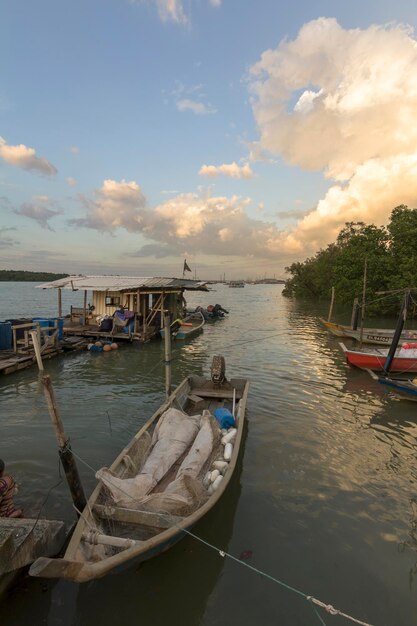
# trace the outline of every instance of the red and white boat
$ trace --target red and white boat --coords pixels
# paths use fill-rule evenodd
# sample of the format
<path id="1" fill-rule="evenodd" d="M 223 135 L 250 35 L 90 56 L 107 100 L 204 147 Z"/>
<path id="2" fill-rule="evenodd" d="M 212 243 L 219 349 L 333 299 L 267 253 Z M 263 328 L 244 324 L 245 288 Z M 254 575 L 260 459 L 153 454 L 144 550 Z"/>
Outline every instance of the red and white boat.
<path id="1" fill-rule="evenodd" d="M 389 349 L 377 348 L 366 348 L 366 350 L 352 349 L 348 349 L 342 342 L 340 345 L 343 350 L 348 364 L 359 368 L 379 371 L 384 370 L 384 365 L 386 361 Z M 417 372 L 417 343 L 404 343 L 401 347 L 397 348 L 389 371 L 406 372 Z"/>

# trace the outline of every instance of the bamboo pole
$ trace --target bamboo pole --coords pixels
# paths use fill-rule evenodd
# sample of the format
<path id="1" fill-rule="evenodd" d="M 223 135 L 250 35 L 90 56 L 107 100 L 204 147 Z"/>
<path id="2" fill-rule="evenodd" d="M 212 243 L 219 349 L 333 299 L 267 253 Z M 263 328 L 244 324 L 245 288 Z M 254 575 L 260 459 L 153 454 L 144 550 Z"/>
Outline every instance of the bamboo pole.
<path id="1" fill-rule="evenodd" d="M 66 477 L 70 490 L 74 505 L 77 511 L 82 511 L 86 505 L 86 499 L 75 460 L 72 453 L 69 440 L 66 436 L 56 400 L 50 376 L 46 375 L 42 377 L 42 381 L 44 388 L 44 392 L 47 403 L 50 416 L 59 448 L 59 455 Z"/>
<path id="2" fill-rule="evenodd" d="M 37 330 L 31 330 L 29 332 L 31 336 L 34 348 L 36 358 L 39 371 L 43 371 L 45 369 L 44 368 L 41 355 L 39 338 L 39 334 Z"/>
<path id="3" fill-rule="evenodd" d="M 331 291 L 331 300 L 329 310 L 328 317 L 327 321 L 330 322 L 331 320 L 333 309 L 334 302 L 335 296 L 335 288 L 336 287 L 332 286 Z"/>
<path id="4" fill-rule="evenodd" d="M 171 341 L 170 322 L 170 318 L 169 314 L 165 314 L 164 319 L 164 329 L 165 361 L 165 379 L 166 397 L 168 398 L 171 393 L 171 380 L 172 376 L 171 367 Z"/>
<path id="5" fill-rule="evenodd" d="M 83 306 L 84 312 L 84 324 L 82 325 L 86 326 L 87 324 L 87 290 L 84 290 L 84 302 Z"/>
<path id="6" fill-rule="evenodd" d="M 362 305 L 361 310 L 361 315 L 360 338 L 360 342 L 359 347 L 362 348 L 363 340 L 363 331 L 364 325 L 365 307 L 366 291 L 367 271 L 367 258 L 365 258 L 364 272 L 363 281 Z"/>
<path id="7" fill-rule="evenodd" d="M 134 334 L 136 335 L 138 332 L 138 325 L 140 313 L 140 293 L 139 289 L 137 289 L 136 296 L 136 309 L 134 321 Z"/>
<path id="8" fill-rule="evenodd" d="M 357 297 L 354 299 L 352 311 L 351 322 L 351 326 L 352 330 L 357 330 L 358 317 L 359 309 L 359 302 Z"/>
<path id="9" fill-rule="evenodd" d="M 148 294 L 144 294 L 142 299 L 143 313 L 143 336 L 144 342 L 146 339 L 146 332 L 147 328 L 146 323 L 146 299 L 150 297 L 149 296 Z"/>

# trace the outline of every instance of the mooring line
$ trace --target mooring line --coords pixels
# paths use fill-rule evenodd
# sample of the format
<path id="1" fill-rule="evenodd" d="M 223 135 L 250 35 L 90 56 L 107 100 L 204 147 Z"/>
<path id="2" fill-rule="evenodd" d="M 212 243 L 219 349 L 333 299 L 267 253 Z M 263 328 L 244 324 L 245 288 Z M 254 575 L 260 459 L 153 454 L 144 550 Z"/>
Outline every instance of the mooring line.
<path id="1" fill-rule="evenodd" d="M 221 549 L 200 537 L 194 533 L 174 523 L 173 525 L 181 531 L 218 553 L 222 558 L 226 557 L 271 581 L 301 596 L 311 604 L 312 608 L 324 626 L 326 626 L 325 622 L 318 612 L 315 605 L 320 607 L 333 616 L 337 615 L 353 622 L 361 626 L 372 626 L 370 623 L 359 620 L 337 609 L 330 604 L 326 604 L 313 596 L 307 594 L 300 590 L 245 562 L 231 554 Z M 87 462 L 71 449 L 73 455 L 96 475 L 97 471 Z M 130 494 L 122 489 L 119 485 L 113 483 L 113 486 L 134 502 L 140 504 L 140 501 L 135 498 Z"/>

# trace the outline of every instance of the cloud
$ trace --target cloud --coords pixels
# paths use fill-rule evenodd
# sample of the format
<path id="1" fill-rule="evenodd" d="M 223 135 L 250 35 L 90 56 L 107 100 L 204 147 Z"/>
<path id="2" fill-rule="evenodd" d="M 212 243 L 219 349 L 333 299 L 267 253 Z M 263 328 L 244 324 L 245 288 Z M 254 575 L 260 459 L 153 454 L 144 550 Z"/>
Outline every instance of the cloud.
<path id="1" fill-rule="evenodd" d="M 223 164 L 219 166 L 209 165 L 203 165 L 199 171 L 199 175 L 210 177 L 216 177 L 219 175 L 224 175 L 232 178 L 243 179 L 248 179 L 253 177 L 253 172 L 249 165 L 247 164 L 240 166 L 235 162 L 228 164 Z"/>
<path id="2" fill-rule="evenodd" d="M 82 201 L 87 211 L 86 217 L 69 221 L 74 226 L 91 228 L 104 232 L 114 233 L 120 227 L 131 233 L 139 233 L 149 242 L 133 255 L 144 256 L 150 254 L 160 257 L 180 254 L 185 251 L 205 253 L 209 255 L 232 255 L 264 258 L 278 258 L 281 253 L 283 236 L 274 224 L 251 218 L 246 211 L 252 204 L 250 199 L 237 196 L 227 197 L 219 196 L 215 197 L 206 194 L 184 193 L 168 199 L 152 208 L 145 207 L 145 199 L 139 186 L 136 182 L 106 180 L 100 189 L 95 191 L 92 201 L 82 196 Z"/>
<path id="3" fill-rule="evenodd" d="M 80 195 L 81 200 L 87 210 L 87 217 L 69 220 L 69 224 L 76 226 L 83 226 L 103 231 L 113 232 L 117 227 L 121 226 L 132 232 L 140 229 L 141 216 L 139 209 L 145 206 L 146 200 L 138 184 L 134 181 L 128 182 L 124 180 L 119 182 L 109 179 L 104 181 L 102 187 L 94 192 L 94 198 L 91 200 L 84 195 Z"/>
<path id="4" fill-rule="evenodd" d="M 289 163 L 306 170 L 320 170 L 334 182 L 315 210 L 301 220 L 294 229 L 284 235 L 283 247 L 300 253 L 329 242 L 347 220 L 385 221 L 393 207 L 402 203 L 415 205 L 417 201 L 416 159 L 417 155 L 417 44 L 410 29 L 402 25 L 372 26 L 366 29 L 344 30 L 335 19 L 321 18 L 303 25 L 295 40 L 283 40 L 276 49 L 266 51 L 250 71 L 250 86 L 253 110 L 259 132 L 259 139 L 252 154 L 267 152 L 281 156 Z"/>
<path id="5" fill-rule="evenodd" d="M 3 227 L 5 228 L 0 228 L 0 249 L 9 248 L 19 243 L 17 240 L 12 238 L 5 234 L 11 231 L 15 231 L 18 230 L 14 227 Z"/>
<path id="6" fill-rule="evenodd" d="M 217 111 L 212 105 L 203 103 L 203 102 L 185 98 L 177 101 L 176 105 L 178 110 L 182 112 L 190 110 L 197 115 L 204 115 L 213 114 L 217 112 Z"/>
<path id="7" fill-rule="evenodd" d="M 58 207 L 57 203 L 51 200 L 46 196 L 36 196 L 33 198 L 39 202 L 24 203 L 18 208 L 12 210 L 15 214 L 27 217 L 35 221 L 43 228 L 49 230 L 53 230 L 49 223 L 50 219 L 58 215 L 63 213 L 62 209 Z"/>
<path id="8" fill-rule="evenodd" d="M 56 175 L 57 169 L 43 157 L 37 157 L 34 149 L 21 144 L 13 146 L 7 144 L 4 138 L 0 137 L 0 158 L 3 158 L 8 164 L 27 170 L 34 170 L 46 175 L 51 176 Z"/>
<path id="9" fill-rule="evenodd" d="M 75 178 L 71 177 L 67 177 L 66 180 L 67 184 L 71 187 L 73 187 L 77 185 L 77 180 Z"/>
<path id="10" fill-rule="evenodd" d="M 189 16 L 185 13 L 183 0 L 154 0 L 161 21 L 166 22 L 173 22 L 177 24 L 187 26 L 190 22 Z M 209 0 L 209 4 L 214 7 L 219 7 L 223 0 Z M 131 0 L 132 3 L 139 4 L 145 0 Z"/>

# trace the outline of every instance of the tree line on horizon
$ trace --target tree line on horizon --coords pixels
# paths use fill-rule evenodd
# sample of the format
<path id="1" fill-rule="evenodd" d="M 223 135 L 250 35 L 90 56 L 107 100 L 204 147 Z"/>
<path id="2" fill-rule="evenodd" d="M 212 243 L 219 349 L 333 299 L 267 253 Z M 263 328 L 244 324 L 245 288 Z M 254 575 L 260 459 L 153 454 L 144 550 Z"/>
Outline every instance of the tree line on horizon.
<path id="1" fill-rule="evenodd" d="M 291 276 L 286 282 L 283 292 L 283 296 L 298 298 L 329 299 L 332 286 L 335 287 L 337 302 L 343 304 L 352 304 L 355 297 L 362 299 L 365 259 L 367 263 L 366 298 L 367 314 L 393 314 L 398 312 L 399 302 L 402 296 L 398 293 L 383 298 L 378 292 L 417 288 L 417 208 L 411 209 L 404 205 L 393 208 L 388 225 L 379 227 L 361 222 L 347 222 L 335 241 L 303 262 L 295 262 L 285 269 Z"/>
<path id="2" fill-rule="evenodd" d="M 57 280 L 69 276 L 69 274 L 58 274 L 47 272 L 38 272 L 19 270 L 0 270 L 0 281 L 24 281 L 31 282 L 48 281 Z"/>

